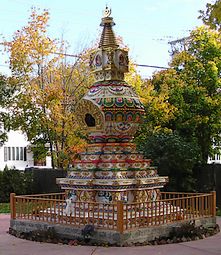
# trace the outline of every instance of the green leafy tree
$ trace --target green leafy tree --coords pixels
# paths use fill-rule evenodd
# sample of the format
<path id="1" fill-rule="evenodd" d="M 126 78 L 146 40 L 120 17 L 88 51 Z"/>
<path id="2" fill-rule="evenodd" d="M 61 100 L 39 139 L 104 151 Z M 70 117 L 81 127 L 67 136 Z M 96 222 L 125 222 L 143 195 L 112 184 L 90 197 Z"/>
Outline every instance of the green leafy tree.
<path id="1" fill-rule="evenodd" d="M 169 183 L 166 187 L 167 190 L 194 191 L 195 181 L 193 172 L 194 166 L 200 163 L 207 163 L 208 156 L 217 152 L 213 145 L 221 145 L 221 96 L 220 92 L 221 52 L 221 38 L 219 32 L 212 30 L 207 27 L 200 27 L 193 31 L 185 42 L 185 51 L 176 51 L 172 57 L 171 68 L 155 73 L 152 79 L 147 81 L 148 86 L 144 87 L 143 91 L 146 99 L 146 121 L 143 126 L 140 133 L 136 138 L 140 149 L 144 151 L 146 157 L 153 159 L 153 165 L 157 165 L 160 175 L 169 175 Z"/>
<path id="2" fill-rule="evenodd" d="M 146 157 L 153 159 L 153 164 L 158 167 L 159 174 L 165 176 L 169 176 L 169 183 L 165 188 L 169 191 L 194 191 L 194 187 L 195 181 L 192 171 L 193 167 L 198 161 L 198 148 L 197 144 L 193 144 L 192 142 L 188 142 L 183 138 L 176 134 L 170 133 L 156 133 L 150 137 L 146 142 L 143 148 Z"/>
<path id="3" fill-rule="evenodd" d="M 221 65 L 221 38 L 219 33 L 206 27 L 199 27 L 190 34 L 186 50 L 176 53 L 173 57 L 171 63 L 171 69 L 158 73 L 152 78 L 152 83 L 157 91 L 168 90 L 168 102 L 175 107 L 174 117 L 166 125 L 170 131 L 176 132 L 187 141 L 196 141 L 200 149 L 202 163 L 206 163 L 209 155 L 212 155 L 214 151 L 213 147 L 213 143 L 220 144 L 221 117 L 220 77 Z"/>
<path id="4" fill-rule="evenodd" d="M 171 103 L 178 108 L 176 119 L 176 123 L 173 123 L 175 129 L 179 130 L 179 133 L 183 136 L 189 137 L 191 139 L 196 138 L 200 149 L 203 163 L 206 163 L 209 155 L 213 153 L 213 143 L 220 144 L 221 118 L 221 100 L 220 93 L 221 81 L 220 77 L 221 67 L 221 34 L 206 27 L 201 27 L 191 32 L 187 50 L 176 54 L 173 59 L 171 64 L 177 72 L 178 81 L 177 82 L 178 86 L 171 90 Z"/>
<path id="5" fill-rule="evenodd" d="M 170 126 L 170 122 L 174 120 L 177 109 L 174 105 L 170 103 L 169 98 L 170 94 L 169 87 L 168 83 L 173 83 L 175 79 L 174 78 L 174 71 L 175 70 L 171 69 L 166 71 L 161 71 L 154 74 L 153 78 L 142 82 L 142 86 L 140 88 L 140 92 L 138 91 L 139 96 L 140 96 L 145 108 L 144 122 L 141 126 L 135 138 L 135 141 L 140 149 L 143 150 L 143 146 L 149 138 L 158 133 L 172 133 L 173 131 Z"/>
<path id="6" fill-rule="evenodd" d="M 10 118 L 9 113 L 7 110 L 7 105 L 10 99 L 11 100 L 12 99 L 15 92 L 16 90 L 17 92 L 17 84 L 16 79 L 10 78 L 5 77 L 7 76 L 0 75 L 0 146 L 2 146 L 7 139 L 7 133 L 10 121 Z"/>
<path id="7" fill-rule="evenodd" d="M 221 30 L 221 0 L 216 0 L 215 3 L 207 3 L 206 6 L 206 10 L 199 10 L 200 14 L 199 18 L 203 20 L 204 24 L 209 25 L 212 29 Z"/>

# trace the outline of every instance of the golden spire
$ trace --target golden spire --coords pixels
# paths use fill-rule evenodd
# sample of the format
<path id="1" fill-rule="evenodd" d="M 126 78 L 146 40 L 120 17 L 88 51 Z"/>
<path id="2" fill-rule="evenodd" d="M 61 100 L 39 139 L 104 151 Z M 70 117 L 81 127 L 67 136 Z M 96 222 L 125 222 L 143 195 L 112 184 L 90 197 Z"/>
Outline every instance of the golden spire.
<path id="1" fill-rule="evenodd" d="M 90 57 L 90 66 L 96 80 L 97 81 L 123 80 L 124 80 L 124 73 L 128 72 L 128 52 L 122 49 L 120 49 L 118 44 L 117 44 L 115 36 L 111 26 L 115 25 L 111 16 L 110 18 L 111 12 L 111 8 L 110 10 L 107 6 L 104 11 L 104 15 L 100 25 L 103 26 L 103 29 L 98 49 L 93 52 Z"/>
<path id="2" fill-rule="evenodd" d="M 103 13 L 104 16 L 103 17 L 100 26 L 103 26 L 103 29 L 99 45 L 99 48 L 110 47 L 112 47 L 117 48 L 118 46 L 116 42 L 116 39 L 113 31 L 112 28 L 115 24 L 112 17 L 110 17 L 111 13 L 111 9 L 109 9 L 106 5 L 106 7 Z"/>

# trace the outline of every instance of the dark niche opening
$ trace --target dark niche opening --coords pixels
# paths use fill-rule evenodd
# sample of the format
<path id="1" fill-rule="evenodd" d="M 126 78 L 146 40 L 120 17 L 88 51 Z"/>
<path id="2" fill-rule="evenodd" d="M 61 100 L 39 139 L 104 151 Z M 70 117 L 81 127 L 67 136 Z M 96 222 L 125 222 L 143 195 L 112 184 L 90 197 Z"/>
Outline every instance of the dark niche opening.
<path id="1" fill-rule="evenodd" d="M 85 116 L 85 121 L 88 127 L 95 127 L 95 120 L 93 116 L 91 114 L 87 113 Z"/>

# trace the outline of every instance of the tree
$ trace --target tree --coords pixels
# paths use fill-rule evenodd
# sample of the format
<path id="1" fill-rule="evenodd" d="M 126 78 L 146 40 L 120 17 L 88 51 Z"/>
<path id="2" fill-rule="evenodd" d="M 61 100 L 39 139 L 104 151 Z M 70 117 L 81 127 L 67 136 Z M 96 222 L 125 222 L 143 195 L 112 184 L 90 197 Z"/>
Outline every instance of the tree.
<path id="1" fill-rule="evenodd" d="M 84 143 L 79 134 L 79 128 L 76 121 L 76 116 L 74 110 L 75 104 L 82 95 L 82 91 L 88 86 L 90 79 L 86 79 L 88 72 L 86 65 L 85 56 L 89 54 L 89 50 L 84 51 L 79 58 L 77 58 L 74 64 L 70 64 L 64 57 L 65 49 L 64 42 L 59 43 L 58 41 L 50 39 L 47 35 L 47 26 L 49 18 L 49 13 L 45 10 L 42 14 L 38 14 L 35 8 L 33 9 L 28 24 L 20 30 L 16 31 L 11 42 L 5 42 L 6 49 L 10 55 L 10 65 L 13 77 L 16 79 L 19 85 L 19 90 L 11 101 L 8 102 L 7 107 L 11 117 L 10 128 L 14 129 L 19 128 L 26 133 L 29 140 L 33 145 L 34 156 L 38 159 L 44 158 L 47 151 L 44 145 L 49 142 L 52 159 L 53 167 L 57 166 L 63 168 L 67 166 L 71 160 L 71 155 L 75 155 L 82 147 Z M 62 54 L 53 54 L 58 52 Z"/>
<path id="2" fill-rule="evenodd" d="M 194 165 L 199 161 L 199 150 L 195 141 L 188 141 L 185 137 L 181 137 L 172 123 L 176 122 L 176 118 L 179 110 L 178 106 L 171 101 L 171 96 L 175 96 L 173 89 L 181 84 L 178 81 L 177 73 L 175 69 L 171 68 L 170 69 L 157 72 L 154 74 L 152 79 L 146 81 L 145 86 L 146 89 L 142 89 L 145 99 L 144 101 L 146 113 L 145 121 L 141 129 L 139 134 L 135 139 L 138 145 L 138 148 L 143 151 L 145 156 L 153 160 L 152 164 L 158 168 L 159 174 L 169 176 L 169 183 L 165 187 L 166 190 L 171 191 L 193 191 L 195 181 L 192 170 Z"/>
<path id="3" fill-rule="evenodd" d="M 144 117 L 144 122 L 141 126 L 135 138 L 135 142 L 137 143 L 139 149 L 143 151 L 147 140 L 158 133 L 172 133 L 172 129 L 170 127 L 169 123 L 175 118 L 175 114 L 177 110 L 177 108 L 169 102 L 169 90 L 167 82 L 171 78 L 173 77 L 174 71 L 172 69 L 168 71 L 162 71 L 155 73 L 152 79 L 144 80 L 139 88 L 138 93 L 144 105 L 146 113 Z M 158 88 L 158 82 L 160 85 L 161 89 Z M 169 81 L 172 82 L 172 79 Z"/>
<path id="4" fill-rule="evenodd" d="M 171 66 L 173 70 L 170 69 L 157 74 L 153 78 L 152 82 L 156 90 L 159 91 L 167 89 L 168 91 L 168 102 L 176 108 L 174 118 L 168 122 L 167 127 L 174 132 L 176 132 L 188 142 L 197 142 L 200 149 L 202 163 L 206 163 L 209 155 L 213 154 L 213 143 L 220 144 L 221 117 L 221 100 L 219 91 L 220 87 L 221 55 L 221 46 L 220 42 L 221 38 L 219 33 L 206 27 L 200 27 L 193 31 L 190 36 L 188 42 L 188 46 L 185 51 L 182 51 L 174 55 L 171 62 Z"/>
<path id="5" fill-rule="evenodd" d="M 2 146 L 7 140 L 7 135 L 9 119 L 10 119 L 7 111 L 5 108 L 8 102 L 12 97 L 15 91 L 16 91 L 17 83 L 16 85 L 16 80 L 12 78 L 8 78 L 2 75 L 0 75 L 0 146 Z M 10 87 L 9 85 L 10 83 Z"/>
<path id="6" fill-rule="evenodd" d="M 189 45 L 187 51 L 177 54 L 172 61 L 172 66 L 176 69 L 179 74 L 179 76 L 184 83 L 182 89 L 182 93 L 184 101 L 183 114 L 184 118 L 180 119 L 184 124 L 180 124 L 180 130 L 184 133 L 186 129 L 196 137 L 198 144 L 201 150 L 202 162 L 206 163 L 209 155 L 213 152 L 213 141 L 218 145 L 220 143 L 221 119 L 220 120 L 221 112 L 221 99 L 219 91 L 221 83 L 220 75 L 221 67 L 221 35 L 217 32 L 211 30 L 205 27 L 201 27 L 191 32 Z"/>
<path id="7" fill-rule="evenodd" d="M 204 24 L 209 25 L 212 29 L 216 29 L 220 31 L 221 29 L 221 0 L 216 0 L 215 4 L 209 3 L 206 4 L 206 9 L 205 11 L 201 10 L 200 11 L 199 10 L 200 14 L 199 18 L 203 20 Z"/>
<path id="8" fill-rule="evenodd" d="M 197 145 L 187 141 L 183 138 L 176 134 L 172 133 L 158 133 L 160 132 L 154 134 L 150 137 L 146 141 L 143 148 L 145 156 L 148 158 L 154 159 L 153 164 L 158 167 L 158 171 L 160 175 L 169 176 L 169 182 L 165 188 L 170 191 L 194 191 L 195 179 L 194 181 L 192 170 L 194 166 L 198 161 L 198 149 Z"/>

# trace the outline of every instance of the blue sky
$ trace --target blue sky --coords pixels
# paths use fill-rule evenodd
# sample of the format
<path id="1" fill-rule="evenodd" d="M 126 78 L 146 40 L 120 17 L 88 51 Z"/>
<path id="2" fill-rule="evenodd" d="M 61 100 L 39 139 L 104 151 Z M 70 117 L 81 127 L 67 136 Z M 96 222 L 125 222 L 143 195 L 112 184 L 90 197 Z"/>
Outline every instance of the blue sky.
<path id="1" fill-rule="evenodd" d="M 7 40 L 11 39 L 14 32 L 27 24 L 28 19 L 32 5 L 41 9 L 48 9 L 50 13 L 49 30 L 49 35 L 54 38 L 61 38 L 61 36 L 70 43 L 70 53 L 75 53 L 80 50 L 84 46 L 90 46 L 98 37 L 101 30 L 99 26 L 102 12 L 106 5 L 110 6 L 112 10 L 112 15 L 116 24 L 114 28 L 116 35 L 122 36 L 125 44 L 129 46 L 130 50 L 130 56 L 136 63 L 143 64 L 163 66 L 167 66 L 170 57 L 168 52 L 169 48 L 168 41 L 175 40 L 183 37 L 188 36 L 189 31 L 202 24 L 201 20 L 197 19 L 200 9 L 205 9 L 206 3 L 212 0 L 113 0 L 24 0 L 0 0 L 1 5 L 0 26 L 0 34 L 4 36 Z M 151 68 L 140 68 L 139 70 L 143 77 L 149 77 L 155 70 Z M 7 59 L 3 56 L 0 61 L 0 72 L 4 74 L 8 72 L 4 62 Z"/>

